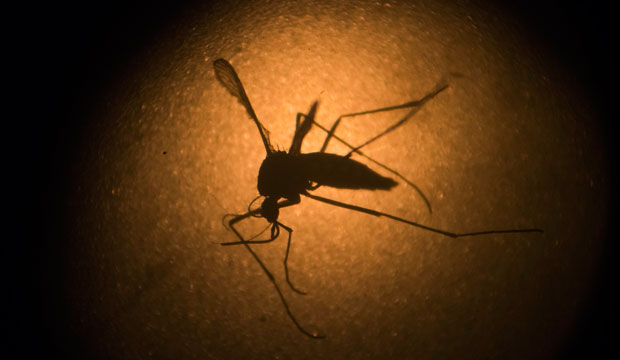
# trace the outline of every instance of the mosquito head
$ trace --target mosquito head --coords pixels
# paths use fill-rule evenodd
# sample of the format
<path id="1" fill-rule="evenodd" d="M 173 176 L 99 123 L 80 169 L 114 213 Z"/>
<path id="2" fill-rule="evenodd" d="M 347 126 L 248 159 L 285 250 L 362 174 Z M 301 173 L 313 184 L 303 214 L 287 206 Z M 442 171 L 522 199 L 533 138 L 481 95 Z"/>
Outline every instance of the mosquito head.
<path id="1" fill-rule="evenodd" d="M 268 222 L 273 223 L 277 221 L 279 214 L 279 208 L 277 204 L 278 197 L 266 197 L 261 206 L 261 214 Z"/>

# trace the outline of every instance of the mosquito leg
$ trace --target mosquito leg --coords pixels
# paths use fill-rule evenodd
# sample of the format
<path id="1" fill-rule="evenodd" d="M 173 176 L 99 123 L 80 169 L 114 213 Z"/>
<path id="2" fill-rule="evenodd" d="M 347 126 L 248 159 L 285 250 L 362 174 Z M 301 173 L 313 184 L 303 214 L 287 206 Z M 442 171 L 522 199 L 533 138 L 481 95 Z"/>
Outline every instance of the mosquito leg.
<path id="1" fill-rule="evenodd" d="M 271 282 L 280 298 L 283 305 L 288 316 L 302 334 L 314 339 L 322 339 L 326 337 L 319 334 L 309 332 L 300 325 L 291 311 L 287 301 L 286 300 L 274 277 L 261 260 L 238 231 L 234 228 L 234 224 L 250 216 L 252 212 L 247 213 L 233 218 L 229 223 L 230 230 L 231 229 L 254 258 Z"/>
<path id="2" fill-rule="evenodd" d="M 220 243 L 220 245 L 225 246 L 237 245 L 248 244 L 263 244 L 271 242 L 275 240 L 279 236 L 279 232 L 278 228 L 270 224 L 268 224 L 266 228 L 256 235 L 249 239 L 241 241 L 229 242 Z M 271 225 L 272 229 L 272 234 L 270 239 L 260 240 L 252 240 L 263 234 Z"/>
<path id="3" fill-rule="evenodd" d="M 246 244 L 265 244 L 273 241 L 278 237 L 276 237 L 264 240 L 247 240 L 232 242 L 228 242 L 220 243 L 220 245 L 225 246 L 239 245 Z"/>
<path id="4" fill-rule="evenodd" d="M 428 94 L 422 99 L 418 101 L 413 101 L 399 106 L 407 105 L 406 107 L 412 106 L 413 109 L 401 119 L 392 125 L 387 128 L 382 132 L 371 138 L 351 151 L 347 156 L 354 152 L 358 152 L 361 148 L 377 140 L 387 134 L 393 131 L 404 124 L 408 120 L 416 114 L 422 107 L 425 103 L 433 98 L 448 87 L 448 85 L 438 86 L 436 90 Z M 384 110 L 383 108 L 378 110 Z"/>
<path id="5" fill-rule="evenodd" d="M 315 333 L 310 333 L 302 327 L 293 314 L 285 298 L 274 277 L 259 257 L 249 245 L 253 242 L 246 241 L 235 227 L 235 224 L 243 220 L 260 213 L 261 208 L 236 216 L 228 222 L 228 227 L 233 231 L 240 241 L 228 243 L 222 243 L 222 245 L 230 245 L 241 244 L 245 246 L 267 276 L 274 287 L 283 305 L 288 316 L 302 334 L 314 339 L 322 339 L 326 336 Z M 285 200 L 278 203 L 278 208 L 283 208 L 297 204 L 289 200 Z M 290 237 L 293 230 L 281 224 L 277 224 L 289 231 L 289 244 L 287 247 L 287 257 L 288 255 L 288 249 L 290 246 Z M 265 242 L 273 241 L 279 233 L 275 234 L 272 233 L 271 239 Z M 287 281 L 293 290 L 297 291 L 288 281 L 288 271 L 287 273 Z M 285 270 L 287 258 L 285 256 Z"/>
<path id="6" fill-rule="evenodd" d="M 313 185 L 311 185 L 308 189 L 308 190 L 313 191 L 317 189 L 321 186 L 321 185 L 317 183 Z"/>
<path id="7" fill-rule="evenodd" d="M 297 113 L 296 117 L 296 121 L 295 132 L 296 133 L 298 129 L 301 122 L 301 119 L 306 117 L 308 115 L 301 113 Z"/>
<path id="8" fill-rule="evenodd" d="M 359 148 L 360 147 L 355 147 L 336 135 L 333 135 L 332 138 L 341 143 L 354 151 L 349 152 L 345 157 L 350 157 L 353 152 L 354 152 L 387 171 L 393 174 L 402 180 L 408 185 L 414 189 L 423 200 L 426 206 L 430 213 L 432 213 L 432 208 L 430 202 L 426 196 L 416 184 L 406 178 L 401 174 L 395 170 L 363 153 Z M 330 131 L 318 123 L 314 122 L 315 126 L 327 133 Z M 317 185 L 310 188 L 309 190 L 314 190 L 320 186 Z"/>
<path id="9" fill-rule="evenodd" d="M 355 211 L 373 215 L 379 217 L 383 216 L 406 224 L 420 228 L 424 230 L 440 234 L 449 237 L 454 238 L 494 234 L 511 233 L 527 233 L 536 232 L 543 233 L 542 229 L 531 228 L 525 229 L 512 229 L 492 230 L 464 233 L 455 233 L 436 228 L 431 227 L 424 225 L 402 218 L 393 215 L 354 205 L 345 203 L 330 199 L 311 194 L 306 192 L 304 195 L 318 201 Z"/>
<path id="10" fill-rule="evenodd" d="M 435 90 L 434 90 L 419 100 L 410 101 L 402 104 L 359 112 L 341 115 L 334 123 L 329 131 L 327 131 L 327 135 L 322 147 L 321 146 L 320 152 L 324 152 L 328 146 L 329 142 L 334 135 L 336 129 L 343 118 L 359 116 L 408 108 L 415 108 L 404 117 L 397 122 L 390 126 L 380 133 L 362 144 L 362 145 L 352 148 L 352 152 L 358 152 L 358 150 L 394 130 L 403 124 L 417 112 L 425 103 L 433 98 L 447 88 L 450 85 L 439 83 Z"/>
<path id="11" fill-rule="evenodd" d="M 352 152 L 354 152 L 387 171 L 391 173 L 402 180 L 408 185 L 414 189 L 423 200 L 426 206 L 430 213 L 432 213 L 432 208 L 430 202 L 426 196 L 416 184 L 406 178 L 401 174 L 395 170 L 363 153 L 359 148 L 360 147 L 355 147 L 336 135 L 333 135 L 332 138 L 341 143 L 354 151 L 350 152 L 347 156 L 350 156 Z M 327 129 L 321 125 L 315 122 L 314 125 L 328 134 L 330 132 Z M 313 190 L 312 188 L 309 190 Z"/>
<path id="12" fill-rule="evenodd" d="M 242 241 L 220 243 L 224 246 L 246 244 L 262 244 L 271 242 L 276 239 L 279 235 L 279 230 L 275 230 L 278 232 L 274 232 L 272 227 L 272 234 L 270 239 L 262 240 L 246 240 L 238 235 L 241 240 Z M 238 215 L 228 222 L 228 227 L 232 229 L 234 224 L 243 220 L 249 217 L 259 215 L 261 218 L 262 207 L 257 209 L 250 211 L 242 215 Z M 298 204 L 300 200 L 292 201 L 287 199 L 277 203 L 277 208 L 280 209 Z M 266 229 L 254 237 L 254 238 L 263 233 Z"/>
<path id="13" fill-rule="evenodd" d="M 306 292 L 300 290 L 295 287 L 291 282 L 289 278 L 289 274 L 287 262 L 289 256 L 289 252 L 291 243 L 292 233 L 293 230 L 289 227 L 279 222 L 276 223 L 283 228 L 288 232 L 288 236 L 287 245 L 284 261 L 284 265 L 286 280 L 291 289 L 297 293 L 302 295 L 306 295 Z"/>
<path id="14" fill-rule="evenodd" d="M 324 152 L 332 138 L 340 142 L 352 150 L 344 157 L 349 157 L 354 153 L 366 158 L 370 161 L 390 172 L 402 180 L 410 186 L 418 193 L 425 203 L 430 213 L 432 213 L 432 208 L 428 199 L 419 187 L 396 171 L 362 153 L 360 149 L 393 131 L 402 125 L 420 110 L 425 103 L 433 98 L 443 91 L 449 86 L 446 81 L 441 81 L 434 90 L 421 99 L 412 101 L 402 104 L 366 111 L 342 115 L 337 119 L 329 130 L 314 121 L 315 125 L 328 134 L 319 152 Z M 335 135 L 335 131 L 343 118 L 358 116 L 390 111 L 405 108 L 413 108 L 409 113 L 377 135 L 371 138 L 360 145 L 355 147 Z"/>
<path id="15" fill-rule="evenodd" d="M 230 242 L 226 242 L 220 244 L 223 246 L 235 245 L 246 244 L 256 244 L 267 243 L 273 241 L 276 237 L 266 240 L 246 240 L 235 230 L 233 225 L 245 219 L 260 213 L 261 209 L 259 208 L 248 212 L 242 215 L 238 215 L 236 216 L 228 222 L 228 228 L 232 229 L 242 241 Z"/>

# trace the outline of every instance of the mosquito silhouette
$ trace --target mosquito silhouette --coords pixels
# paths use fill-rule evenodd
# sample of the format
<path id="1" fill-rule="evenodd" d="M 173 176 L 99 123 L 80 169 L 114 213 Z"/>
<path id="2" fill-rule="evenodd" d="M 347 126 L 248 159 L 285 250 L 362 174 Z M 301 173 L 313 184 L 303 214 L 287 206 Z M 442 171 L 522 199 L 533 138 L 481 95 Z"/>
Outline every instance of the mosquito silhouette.
<path id="1" fill-rule="evenodd" d="M 294 316 L 279 286 L 274 277 L 250 246 L 252 244 L 265 244 L 273 241 L 280 236 L 280 229 L 284 229 L 288 234 L 286 252 L 283 260 L 286 282 L 293 291 L 299 294 L 306 295 L 291 283 L 287 265 L 293 229 L 278 221 L 279 209 L 299 204 L 302 196 L 339 207 L 380 217 L 386 217 L 402 223 L 453 238 L 493 234 L 543 232 L 541 229 L 525 229 L 491 230 L 466 233 L 455 233 L 431 227 L 389 214 L 315 195 L 309 192 L 323 186 L 348 189 L 389 190 L 398 184 L 392 178 L 382 176 L 365 165 L 350 158 L 354 153 L 364 157 L 398 177 L 414 188 L 425 202 L 431 212 L 430 202 L 417 186 L 392 169 L 364 154 L 361 149 L 402 125 L 410 118 L 427 102 L 446 89 L 450 85 L 440 82 L 436 88 L 421 99 L 389 107 L 342 115 L 337 119 L 329 130 L 314 121 L 318 102 L 312 104 L 307 114 L 298 113 L 293 140 L 288 152 L 274 150 L 269 137 L 269 132 L 258 119 L 238 75 L 230 63 L 223 59 L 216 59 L 213 64 L 215 75 L 222 86 L 244 106 L 246 111 L 257 127 L 266 151 L 266 156 L 261 165 L 258 176 L 258 190 L 260 195 L 251 202 L 246 213 L 241 215 L 226 215 L 234 217 L 227 224 L 240 241 L 222 243 L 223 246 L 244 245 L 265 273 L 275 288 L 288 315 L 300 332 L 311 338 L 322 340 L 325 336 L 307 331 Z M 358 146 L 353 146 L 335 135 L 335 131 L 343 118 L 389 111 L 406 108 L 412 108 L 407 115 L 375 136 Z M 261 217 L 266 219 L 271 227 L 269 239 L 256 240 L 269 226 L 259 234 L 246 240 L 234 225 L 250 217 Z M 328 133 L 319 152 L 301 154 L 302 141 L 314 125 Z M 340 142 L 352 150 L 343 156 L 325 152 L 327 145 L 332 138 Z M 259 208 L 251 209 L 252 205 L 261 197 L 265 198 Z"/>

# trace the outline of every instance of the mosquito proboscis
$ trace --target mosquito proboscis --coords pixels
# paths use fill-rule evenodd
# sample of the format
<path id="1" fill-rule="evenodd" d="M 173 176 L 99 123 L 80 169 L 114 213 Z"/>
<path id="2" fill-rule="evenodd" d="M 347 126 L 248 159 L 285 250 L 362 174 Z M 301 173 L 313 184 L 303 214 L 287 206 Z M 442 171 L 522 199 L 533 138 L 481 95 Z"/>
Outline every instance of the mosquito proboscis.
<path id="1" fill-rule="evenodd" d="M 258 176 L 258 189 L 260 196 L 254 199 L 250 205 L 261 197 L 265 198 L 259 208 L 253 209 L 249 208 L 245 214 L 235 215 L 225 224 L 238 237 L 239 241 L 221 243 L 222 246 L 243 245 L 248 250 L 272 283 L 290 319 L 303 334 L 313 339 L 321 339 L 325 336 L 307 331 L 299 322 L 293 314 L 284 295 L 274 277 L 250 245 L 270 243 L 279 237 L 281 228 L 288 233 L 284 264 L 286 282 L 293 291 L 299 294 L 306 295 L 291 283 L 287 265 L 293 230 L 278 220 L 280 209 L 298 204 L 301 200 L 301 195 L 331 205 L 379 217 L 385 217 L 412 226 L 453 238 L 494 234 L 544 232 L 537 228 L 521 229 L 489 230 L 463 233 L 455 233 L 417 223 L 394 215 L 326 198 L 310 193 L 321 186 L 349 189 L 389 190 L 398 184 L 391 178 L 382 176 L 365 165 L 350 158 L 354 153 L 365 158 L 398 177 L 412 187 L 423 199 L 429 211 L 431 210 L 430 202 L 418 187 L 399 173 L 361 152 L 362 148 L 400 127 L 428 102 L 449 87 L 447 81 L 440 81 L 435 89 L 419 100 L 410 101 L 402 104 L 366 111 L 341 115 L 328 130 L 314 120 L 319 102 L 312 104 L 307 114 L 297 113 L 293 139 L 288 152 L 274 150 L 269 137 L 270 133 L 259 120 L 251 104 L 240 79 L 232 65 L 224 59 L 216 59 L 213 64 L 216 77 L 222 86 L 243 105 L 247 113 L 257 127 L 265 148 L 266 156 L 261 165 Z M 336 129 L 344 118 L 390 111 L 398 109 L 410 109 L 408 113 L 396 122 L 358 146 L 353 146 L 335 134 Z M 272 225 L 268 239 L 256 240 L 259 234 L 247 239 L 235 228 L 235 224 L 251 217 L 263 217 Z M 319 152 L 309 153 L 301 153 L 302 141 L 314 125 L 328 134 Z M 351 149 L 343 156 L 324 152 L 332 138 Z"/>

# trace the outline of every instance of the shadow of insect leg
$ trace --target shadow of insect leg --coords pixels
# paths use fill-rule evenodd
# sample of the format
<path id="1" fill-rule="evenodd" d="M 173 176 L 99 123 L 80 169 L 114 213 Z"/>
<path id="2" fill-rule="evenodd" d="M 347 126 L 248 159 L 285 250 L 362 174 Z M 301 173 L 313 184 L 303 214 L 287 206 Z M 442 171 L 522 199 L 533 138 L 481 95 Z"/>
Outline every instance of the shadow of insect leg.
<path id="1" fill-rule="evenodd" d="M 285 274 L 286 280 L 291 289 L 297 293 L 302 295 L 306 295 L 306 292 L 300 290 L 295 287 L 290 280 L 287 262 L 288 260 L 291 242 L 292 234 L 292 229 L 285 225 L 279 222 L 276 223 L 278 223 L 280 227 L 284 228 L 288 233 L 287 246 L 285 255 L 283 263 L 284 263 Z"/>

